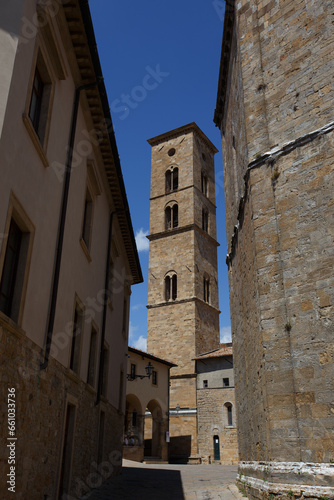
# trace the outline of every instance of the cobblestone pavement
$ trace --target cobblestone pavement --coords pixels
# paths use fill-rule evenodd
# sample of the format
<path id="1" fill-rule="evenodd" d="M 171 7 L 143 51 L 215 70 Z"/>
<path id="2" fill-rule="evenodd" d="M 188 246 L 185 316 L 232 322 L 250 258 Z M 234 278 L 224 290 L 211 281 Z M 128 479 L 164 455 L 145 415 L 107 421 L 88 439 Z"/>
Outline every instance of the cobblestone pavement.
<path id="1" fill-rule="evenodd" d="M 99 488 L 84 496 L 81 500 L 116 500 L 120 499 L 131 500 L 234 500 L 243 498 L 235 485 L 237 466 L 209 465 L 176 465 L 154 464 L 144 464 L 123 459 L 123 474 L 117 477 L 110 479 Z"/>

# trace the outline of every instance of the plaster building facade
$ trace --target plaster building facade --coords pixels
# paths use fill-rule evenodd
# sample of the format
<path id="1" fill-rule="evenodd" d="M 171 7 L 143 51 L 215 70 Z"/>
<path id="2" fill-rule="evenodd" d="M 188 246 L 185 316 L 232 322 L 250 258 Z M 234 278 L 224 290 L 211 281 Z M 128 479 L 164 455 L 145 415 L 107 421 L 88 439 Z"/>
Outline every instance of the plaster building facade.
<path id="1" fill-rule="evenodd" d="M 149 253 L 147 350 L 156 356 L 166 357 L 176 364 L 171 370 L 170 413 L 170 454 L 172 459 L 189 461 L 198 455 L 197 434 L 196 374 L 194 358 L 201 353 L 216 349 L 219 345 L 219 322 L 216 223 L 214 156 L 217 150 L 194 122 L 148 140 L 152 148 Z"/>
<path id="2" fill-rule="evenodd" d="M 198 452 L 203 463 L 238 464 L 237 428 L 234 383 L 233 360 L 233 354 L 232 343 L 220 345 L 219 349 L 196 357 L 197 387 Z"/>
<path id="3" fill-rule="evenodd" d="M 0 323 L 1 381 L 5 395 L 2 401 L 2 422 L 10 421 L 10 435 L 5 425 L 1 436 L 3 471 L 0 481 L 2 498 L 42 500 L 77 498 L 110 476 L 120 472 L 124 422 L 130 296 L 132 284 L 142 282 L 142 277 L 107 99 L 88 4 L 77 0 L 41 2 L 20 0 L 3 2 L 0 8 L 1 83 L 0 90 Z"/>
<path id="4" fill-rule="evenodd" d="M 334 30 L 331 15 L 333 6 L 331 1 L 310 1 L 266 0 L 256 4 L 247 0 L 231 1 L 226 4 L 218 93 L 214 120 L 222 135 L 228 250 L 227 260 L 229 277 L 241 478 L 247 475 L 248 493 L 251 498 L 263 498 L 280 493 L 286 498 L 293 493 L 301 497 L 331 497 L 334 493 L 333 461 L 334 437 L 334 409 L 333 405 L 334 375 L 333 313 L 334 301 L 334 202 L 334 118 L 333 114 L 334 82 Z"/>
<path id="5" fill-rule="evenodd" d="M 124 438 L 123 457 L 130 460 L 141 461 L 151 460 L 168 462 L 169 456 L 169 400 L 170 378 L 170 369 L 177 365 L 165 360 L 129 346 L 128 353 L 126 403 L 126 409 L 124 427 Z M 151 375 L 148 378 L 146 367 L 150 366 Z"/>

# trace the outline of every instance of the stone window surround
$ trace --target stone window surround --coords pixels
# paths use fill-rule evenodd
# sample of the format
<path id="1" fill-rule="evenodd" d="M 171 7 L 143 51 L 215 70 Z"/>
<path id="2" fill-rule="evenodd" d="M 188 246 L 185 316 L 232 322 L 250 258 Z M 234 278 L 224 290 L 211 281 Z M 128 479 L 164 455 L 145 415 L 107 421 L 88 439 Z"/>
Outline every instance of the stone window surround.
<path id="1" fill-rule="evenodd" d="M 4 231 L 4 235 L 8 235 L 11 219 L 13 218 L 23 233 L 29 233 L 29 239 L 26 252 L 25 263 L 25 270 L 21 290 L 20 304 L 16 321 L 14 321 L 20 328 L 22 325 L 23 313 L 24 309 L 26 294 L 28 279 L 30 269 L 34 237 L 35 231 L 35 227 L 16 196 L 13 191 L 11 191 L 9 201 L 6 221 Z M 0 256 L 0 280 L 2 275 L 3 269 L 7 246 L 7 240 L 4 236 Z"/>
<path id="2" fill-rule="evenodd" d="M 74 448 L 73 444 L 75 440 L 76 429 L 77 415 L 78 403 L 77 398 L 72 395 L 71 393 L 67 393 L 66 396 L 65 406 L 66 410 L 64 418 L 64 422 L 66 422 L 67 414 L 69 406 L 73 406 L 75 410 L 74 425 L 72 440 L 72 445 L 71 456 L 69 461 L 70 465 L 70 469 L 68 473 L 69 475 L 69 481 L 71 484 L 72 471 L 73 459 L 72 461 Z M 59 456 L 59 461 L 57 487 L 57 498 L 59 497 L 62 466 L 64 450 L 66 426 L 64 424 L 62 432 L 61 445 Z"/>
<path id="3" fill-rule="evenodd" d="M 49 164 L 47 157 L 47 147 L 49 135 L 55 87 L 56 76 L 53 71 L 53 66 L 48 54 L 45 42 L 39 33 L 36 38 L 36 42 L 28 88 L 24 112 L 22 118 L 29 135 L 44 166 L 48 168 Z M 47 117 L 45 121 L 43 139 L 41 141 L 36 131 L 29 115 L 32 94 L 36 69 L 41 73 L 47 74 L 48 85 L 50 85 L 47 107 Z M 41 72 L 41 63 L 43 67 Z M 45 77 L 41 79 L 46 80 Z"/>

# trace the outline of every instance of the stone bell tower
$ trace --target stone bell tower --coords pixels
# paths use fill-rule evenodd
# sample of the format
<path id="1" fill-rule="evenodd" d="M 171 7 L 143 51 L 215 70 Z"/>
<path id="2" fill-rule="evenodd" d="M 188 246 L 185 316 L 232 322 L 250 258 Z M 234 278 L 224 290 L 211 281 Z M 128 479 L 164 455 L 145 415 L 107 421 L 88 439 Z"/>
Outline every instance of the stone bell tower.
<path id="1" fill-rule="evenodd" d="M 168 359 L 178 366 L 171 369 L 170 419 L 170 456 L 186 458 L 197 453 L 197 422 L 195 356 L 216 349 L 219 345 L 219 318 L 215 192 L 214 154 L 218 151 L 194 122 L 148 140 L 152 148 L 150 221 L 149 279 L 148 284 L 148 315 L 147 350 L 154 355 Z"/>

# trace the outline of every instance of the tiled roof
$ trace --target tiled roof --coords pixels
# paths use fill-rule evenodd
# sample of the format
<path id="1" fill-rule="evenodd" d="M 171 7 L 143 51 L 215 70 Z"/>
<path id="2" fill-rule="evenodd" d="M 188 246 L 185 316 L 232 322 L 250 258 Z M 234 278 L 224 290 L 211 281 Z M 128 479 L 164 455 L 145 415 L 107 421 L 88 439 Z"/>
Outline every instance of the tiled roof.
<path id="1" fill-rule="evenodd" d="M 196 360 L 200 360 L 210 358 L 216 358 L 225 356 L 229 356 L 233 355 L 233 350 L 232 343 L 227 343 L 229 344 L 221 344 L 220 348 L 210 352 L 206 353 L 205 353 L 194 358 Z"/>

